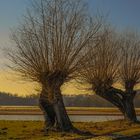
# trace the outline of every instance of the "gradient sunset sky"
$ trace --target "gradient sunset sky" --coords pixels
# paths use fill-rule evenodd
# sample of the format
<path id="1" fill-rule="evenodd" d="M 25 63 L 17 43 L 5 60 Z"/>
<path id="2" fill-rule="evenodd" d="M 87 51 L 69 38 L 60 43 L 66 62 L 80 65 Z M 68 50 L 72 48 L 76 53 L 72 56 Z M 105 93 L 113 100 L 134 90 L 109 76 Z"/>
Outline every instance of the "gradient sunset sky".
<path id="1" fill-rule="evenodd" d="M 139 31 L 140 29 L 140 0 L 86 0 L 89 4 L 90 12 L 93 13 L 97 12 L 98 10 L 102 13 L 106 15 L 110 14 L 109 15 L 108 18 L 109 22 L 113 24 L 115 27 L 119 29 L 132 28 Z M 19 22 L 26 10 L 26 8 L 29 8 L 31 0 L 0 0 L 0 49 L 4 48 L 9 47 L 13 44 L 10 41 L 9 36 L 10 32 L 10 28 L 15 28 L 18 24 Z M 31 83 L 23 82 L 19 81 L 15 76 L 13 72 L 13 74 L 8 73 L 6 68 L 4 64 L 6 63 L 5 57 L 3 56 L 1 49 L 0 53 L 0 91 L 2 91 L 19 94 L 20 95 L 26 95 L 31 94 L 37 92 L 34 90 L 38 87 L 37 86 Z M 66 86 L 63 87 L 63 92 L 68 94 L 69 92 L 70 94 L 77 93 L 83 93 L 75 87 L 74 88 L 74 84 L 71 83 Z"/>

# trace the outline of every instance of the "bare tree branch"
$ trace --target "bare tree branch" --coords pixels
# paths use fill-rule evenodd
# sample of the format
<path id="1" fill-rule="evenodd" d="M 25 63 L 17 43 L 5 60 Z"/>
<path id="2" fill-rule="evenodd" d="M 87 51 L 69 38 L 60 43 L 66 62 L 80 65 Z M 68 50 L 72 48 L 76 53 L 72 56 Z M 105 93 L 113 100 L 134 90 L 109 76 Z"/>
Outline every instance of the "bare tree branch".
<path id="1" fill-rule="evenodd" d="M 127 91 L 128 88 L 129 89 L 133 90 L 135 85 L 139 83 L 140 83 L 140 42 L 139 37 L 136 33 L 132 32 L 127 33 L 123 34 L 122 39 L 122 55 L 123 57 L 121 62 L 121 66 L 119 72 L 120 72 L 121 80 Z"/>

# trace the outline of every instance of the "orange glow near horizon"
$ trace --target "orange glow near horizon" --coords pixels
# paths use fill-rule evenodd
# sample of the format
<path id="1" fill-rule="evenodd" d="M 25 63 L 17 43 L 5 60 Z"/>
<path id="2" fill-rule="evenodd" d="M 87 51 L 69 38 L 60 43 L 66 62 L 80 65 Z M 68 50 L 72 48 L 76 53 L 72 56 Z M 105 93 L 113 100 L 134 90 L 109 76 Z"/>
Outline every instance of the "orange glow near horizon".
<path id="1" fill-rule="evenodd" d="M 10 73 L 6 71 L 3 70 L 3 72 L 1 69 L 0 74 L 0 90 L 1 92 L 5 92 L 13 94 L 16 94 L 20 96 L 24 96 L 33 94 L 37 94 L 38 93 L 40 88 L 39 87 L 36 83 L 24 81 L 19 80 L 19 76 L 18 79 L 15 73 Z M 61 88 L 63 94 L 71 95 L 84 94 L 92 94 L 92 92 L 88 90 L 86 90 L 86 88 L 88 89 L 88 85 L 85 85 L 83 86 L 79 84 L 74 81 L 70 81 L 72 82 L 69 82 L 63 85 Z M 123 87 L 119 84 L 115 84 L 114 86 L 118 88 L 122 88 Z M 140 85 L 136 87 L 136 89 L 140 89 Z"/>
<path id="2" fill-rule="evenodd" d="M 13 94 L 16 94 L 20 96 L 24 96 L 28 95 L 35 94 L 38 92 L 39 88 L 39 87 L 36 83 L 20 81 L 19 78 L 16 77 L 16 74 L 7 72 L 8 71 L 2 71 L 1 69 L 0 74 L 0 90 L 1 92 L 5 92 Z M 74 82 L 70 82 L 63 85 L 61 89 L 62 89 L 62 93 L 67 94 L 85 94 L 90 92 L 88 91 L 80 90 L 80 89 L 79 85 Z M 82 87 L 81 89 L 83 89 Z"/>

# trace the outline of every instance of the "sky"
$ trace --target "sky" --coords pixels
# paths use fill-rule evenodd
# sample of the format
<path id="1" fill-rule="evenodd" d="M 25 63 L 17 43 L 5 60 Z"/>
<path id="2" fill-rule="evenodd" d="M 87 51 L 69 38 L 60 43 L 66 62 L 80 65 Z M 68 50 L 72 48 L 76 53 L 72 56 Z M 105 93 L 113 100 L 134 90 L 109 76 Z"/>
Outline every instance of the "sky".
<path id="1" fill-rule="evenodd" d="M 89 4 L 89 9 L 91 13 L 95 13 L 95 12 L 99 11 L 105 15 L 108 15 L 108 21 L 113 24 L 113 26 L 119 29 L 133 28 L 134 29 L 139 31 L 140 29 L 140 0 L 86 0 Z M 31 0 L 0 0 L 0 48 L 10 47 L 12 45 L 10 39 L 9 40 L 10 29 L 13 28 L 17 27 L 17 24 L 18 26 L 20 20 L 25 12 L 28 7 L 29 9 Z M 2 52 L 2 48 L 0 54 L 0 91 L 2 91 L 19 94 L 20 95 L 26 95 L 31 94 L 36 92 L 36 84 L 35 86 L 34 83 L 23 82 L 19 82 L 13 75 L 15 74 L 11 74 L 7 72 L 7 69 L 4 64 L 6 63 L 5 57 Z M 77 89 L 77 88 L 72 85 L 75 85 L 71 83 L 66 86 L 67 88 L 64 87 L 64 92 L 72 94 L 73 93 L 81 93 L 83 92 Z"/>

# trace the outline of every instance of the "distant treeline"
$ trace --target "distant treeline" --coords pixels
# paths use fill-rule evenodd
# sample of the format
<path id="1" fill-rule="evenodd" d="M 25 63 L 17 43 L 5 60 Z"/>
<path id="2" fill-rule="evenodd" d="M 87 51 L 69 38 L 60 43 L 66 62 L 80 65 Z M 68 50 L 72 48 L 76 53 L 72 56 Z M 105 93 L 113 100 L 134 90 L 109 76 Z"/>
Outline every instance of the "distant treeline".
<path id="1" fill-rule="evenodd" d="M 0 105 L 15 105 L 22 106 L 26 105 L 24 106 L 29 105 L 27 106 L 33 105 L 37 105 L 38 103 L 38 96 L 36 95 L 32 95 L 24 97 L 16 95 L 17 94 L 14 95 L 9 93 L 1 92 L 0 93 Z"/>
<path id="2" fill-rule="evenodd" d="M 93 94 L 95 95 L 85 95 L 81 94 L 83 95 L 64 95 L 64 102 L 66 106 L 70 106 L 85 107 L 113 107 L 113 105 L 107 101 L 103 99 L 97 95 Z M 24 97 L 19 96 L 17 95 L 13 95 L 9 93 L 1 92 L 0 93 L 0 105 L 4 105 L 7 106 L 11 105 L 24 106 L 37 106 L 38 104 L 38 95 L 31 95 Z M 135 103 L 136 107 L 140 107 L 140 94 L 137 94 L 137 95 L 135 99 Z"/>

